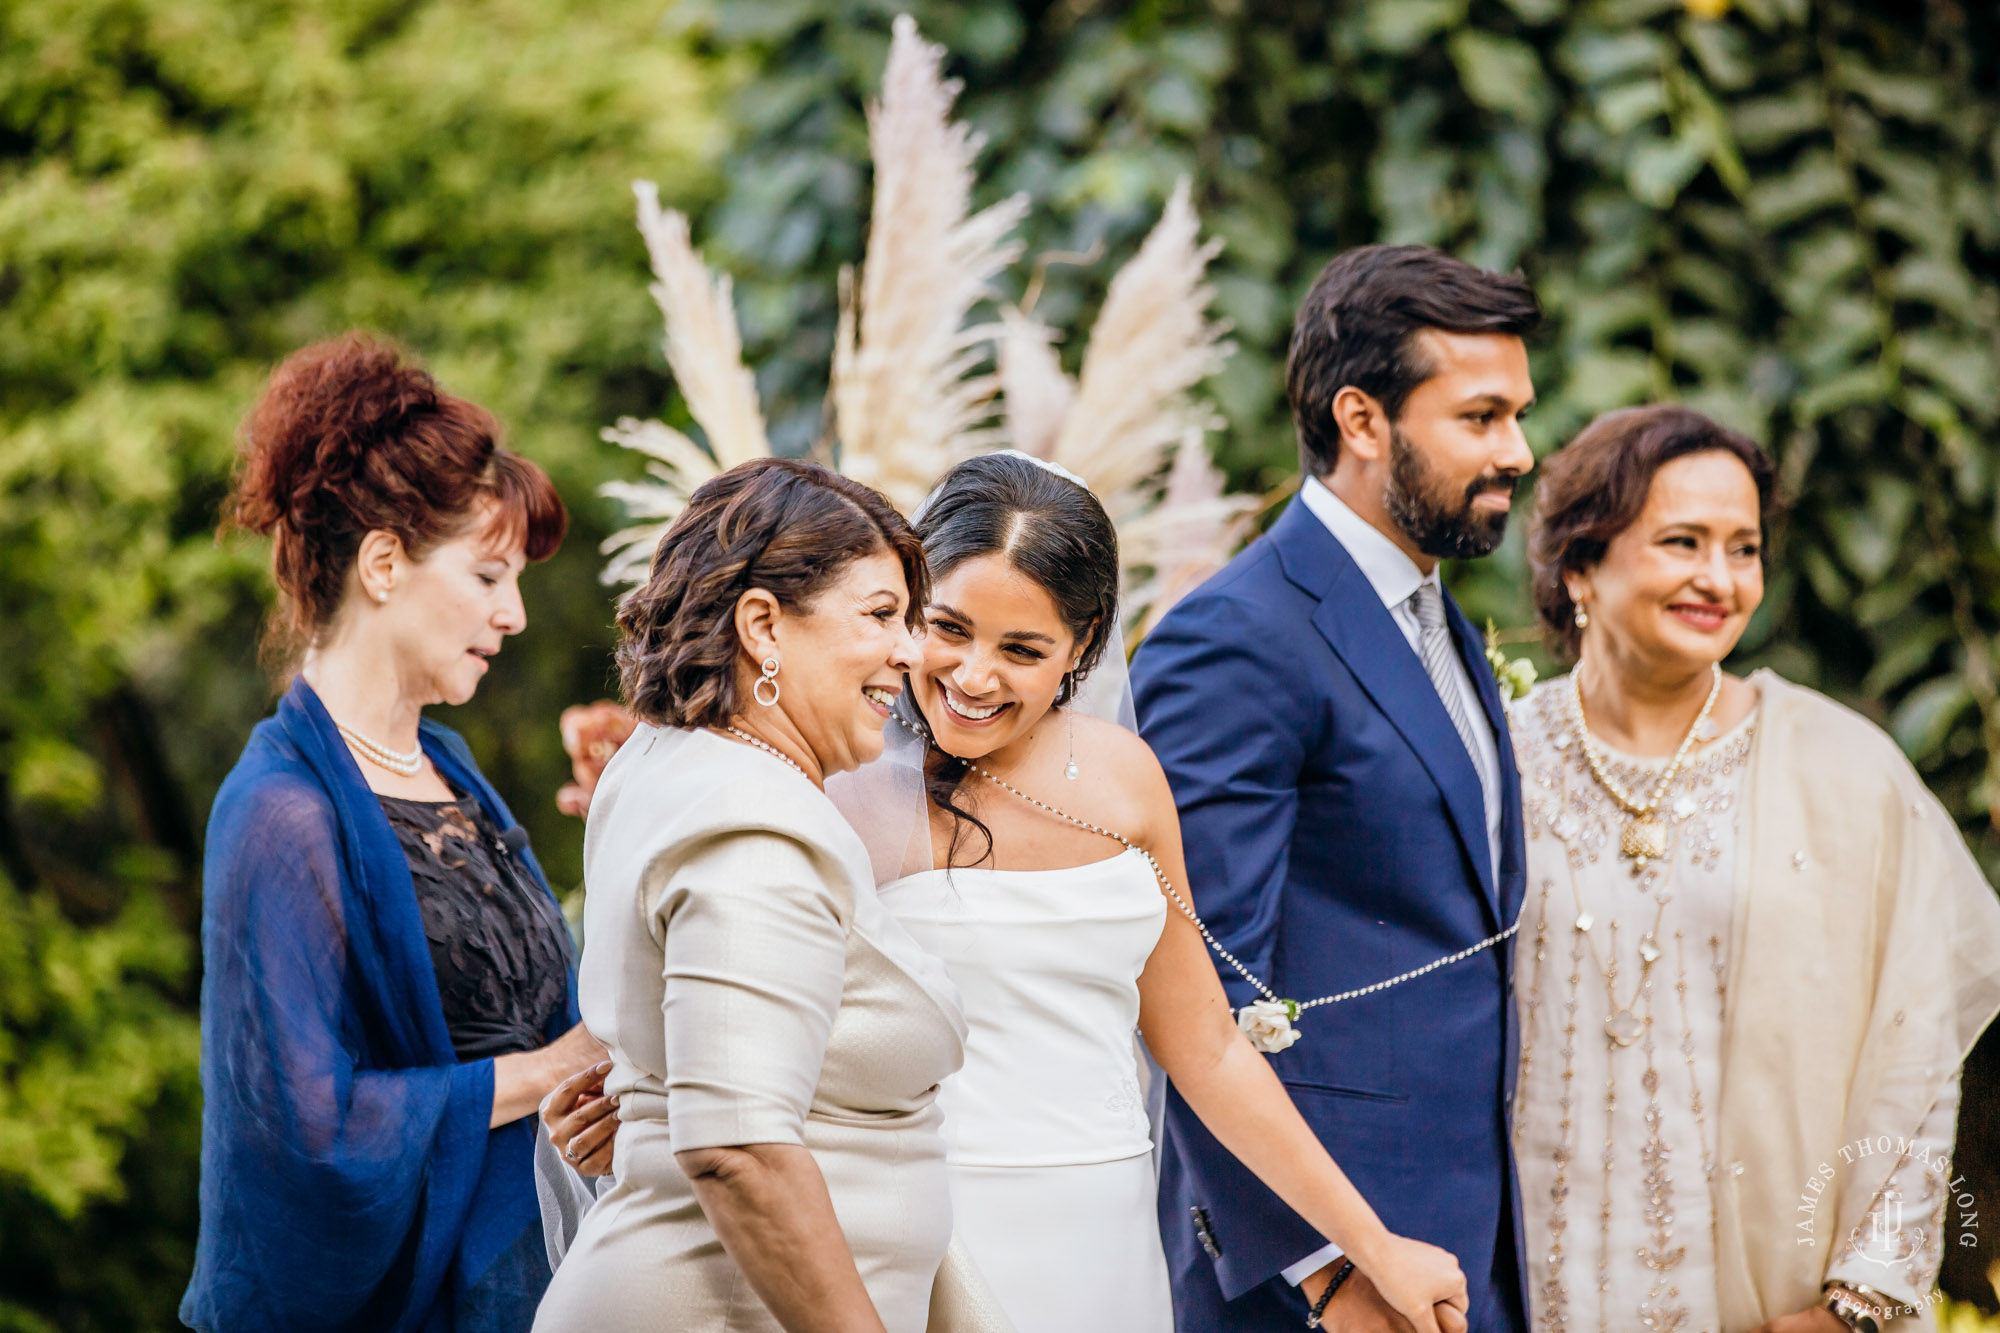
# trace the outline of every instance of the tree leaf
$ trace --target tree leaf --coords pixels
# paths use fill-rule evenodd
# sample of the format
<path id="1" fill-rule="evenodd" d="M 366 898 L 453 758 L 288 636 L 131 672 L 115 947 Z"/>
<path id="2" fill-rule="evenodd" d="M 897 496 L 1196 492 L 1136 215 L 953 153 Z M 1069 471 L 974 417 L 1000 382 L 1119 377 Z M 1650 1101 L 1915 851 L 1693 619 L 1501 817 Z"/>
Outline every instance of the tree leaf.
<path id="1" fill-rule="evenodd" d="M 1613 85 L 1597 93 L 1595 103 L 1598 120 L 1609 134 L 1622 135 L 1667 112 L 1667 99 L 1664 81 L 1656 76 Z"/>
<path id="2" fill-rule="evenodd" d="M 1893 711 L 1889 729 L 1906 754 L 1914 761 L 1920 762 L 1931 757 L 1940 749 L 1955 722 L 1973 703 L 1973 696 L 1962 675 L 1954 672 L 1927 681 L 1913 689 Z"/>
<path id="3" fill-rule="evenodd" d="M 1447 46 L 1467 95 L 1480 107 L 1538 127 L 1546 123 L 1554 108 L 1554 96 L 1534 48 L 1519 40 L 1467 27 L 1453 34 Z"/>
<path id="4" fill-rule="evenodd" d="M 1438 33 L 1463 23 L 1468 0 L 1371 0 L 1365 13 L 1364 34 L 1368 46 L 1375 51 L 1394 55 L 1409 53 Z"/>
<path id="5" fill-rule="evenodd" d="M 1654 380 L 1653 366 L 1649 358 L 1639 353 L 1621 349 L 1606 349 L 1587 353 L 1574 360 L 1563 386 L 1563 395 L 1583 411 L 1592 415 L 1642 401 L 1650 395 Z"/>
<path id="6" fill-rule="evenodd" d="M 1684 134 L 1670 139 L 1642 139 L 1633 145 L 1627 160 L 1627 182 L 1634 196 L 1658 208 L 1668 207 L 1708 160 L 1708 145 L 1697 136 Z"/>
<path id="7" fill-rule="evenodd" d="M 1867 101 L 1877 112 L 1921 125 L 1934 125 L 1944 112 L 1942 90 L 1936 79 L 1917 74 L 1894 74 L 1867 67 L 1854 55 L 1849 55 L 1836 66 L 1841 87 Z"/>
<path id="8" fill-rule="evenodd" d="M 1581 84 L 1602 84 L 1619 80 L 1644 71 L 1656 72 L 1664 65 L 1667 47 L 1660 35 L 1643 27 L 1615 33 L 1593 28 L 1582 28 L 1565 38 L 1559 47 L 1559 59 L 1566 72 Z"/>
<path id="9" fill-rule="evenodd" d="M 1962 409 L 1983 419 L 1992 417 L 1996 362 L 1991 340 L 1977 342 L 1935 330 L 1923 330 L 1906 334 L 1900 339 L 1905 366 L 1921 373 L 1951 396 Z"/>
<path id="10" fill-rule="evenodd" d="M 1815 81 L 1802 80 L 1785 93 L 1737 102 L 1729 110 L 1730 122 L 1738 142 L 1748 151 L 1761 153 L 1775 150 L 1805 136 L 1825 134 L 1827 127 L 1827 111 L 1821 90 Z"/>
<path id="11" fill-rule="evenodd" d="M 1913 677 L 1926 669 L 1941 647 L 1955 638 L 1948 621 L 1927 617 L 1909 625 L 1898 624 L 1898 632 L 1887 637 L 1887 644 L 1878 654 L 1861 687 L 1866 694 L 1879 697 L 1897 690 Z"/>
<path id="12" fill-rule="evenodd" d="M 1767 178 L 1755 183 L 1745 201 L 1751 218 L 1762 228 L 1773 230 L 1790 225 L 1825 209 L 1845 203 L 1849 187 L 1848 179 L 1830 151 L 1814 149 L 1802 154 L 1790 170 L 1775 178 Z"/>
<path id="13" fill-rule="evenodd" d="M 1740 28 L 1721 22 L 1684 21 L 1680 27 L 1681 39 L 1695 56 L 1705 78 L 1719 90 L 1732 91 L 1750 86 L 1756 81 L 1757 73 L 1748 41 Z"/>
<path id="14" fill-rule="evenodd" d="M 1880 367 L 1870 363 L 1853 367 L 1814 384 L 1798 396 L 1791 408 L 1801 422 L 1815 422 L 1850 407 L 1880 401 L 1887 395 Z"/>

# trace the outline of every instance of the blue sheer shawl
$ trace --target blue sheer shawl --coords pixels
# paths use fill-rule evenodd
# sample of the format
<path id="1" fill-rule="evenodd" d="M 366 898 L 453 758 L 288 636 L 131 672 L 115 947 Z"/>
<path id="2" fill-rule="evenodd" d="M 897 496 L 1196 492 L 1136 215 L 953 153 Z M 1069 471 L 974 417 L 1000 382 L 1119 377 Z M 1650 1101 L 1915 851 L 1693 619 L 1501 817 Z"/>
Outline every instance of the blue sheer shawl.
<path id="1" fill-rule="evenodd" d="M 456 1330 L 525 1325 L 531 1312 L 499 1310 L 525 1232 L 539 1254 L 539 1214 L 532 1169 L 533 1117 L 491 1130 L 492 1061 L 456 1062 L 408 867 L 397 838 L 321 702 L 301 678 L 257 729 L 217 796 L 209 824 L 204 872 L 200 1230 L 193 1276 L 179 1313 L 199 1330 Z M 425 721 L 422 747 L 449 782 L 479 800 L 503 830 L 516 823 L 453 731 Z M 552 1039 L 577 1020 L 573 973 L 567 1010 L 546 1035 Z M 530 851 L 519 853 L 543 892 L 548 884 Z"/>

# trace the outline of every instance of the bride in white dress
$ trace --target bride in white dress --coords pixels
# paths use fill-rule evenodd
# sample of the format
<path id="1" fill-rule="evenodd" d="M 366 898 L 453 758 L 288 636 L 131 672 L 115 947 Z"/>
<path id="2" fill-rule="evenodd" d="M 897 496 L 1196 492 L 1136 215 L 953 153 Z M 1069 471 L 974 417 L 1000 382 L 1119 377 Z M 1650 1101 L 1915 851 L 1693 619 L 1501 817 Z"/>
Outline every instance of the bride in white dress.
<path id="1" fill-rule="evenodd" d="M 941 959 L 962 996 L 968 1025 L 964 1067 L 940 1089 L 955 1228 L 977 1266 L 1021 1333 L 1172 1333 L 1170 1287 L 1158 1228 L 1152 1148 L 1133 1031 L 1214 1136 L 1350 1258 L 1376 1300 L 1427 1333 L 1463 1331 L 1467 1289 L 1455 1259 L 1440 1248 L 1388 1233 L 1299 1115 L 1267 1062 L 1238 1028 L 1187 902 L 1177 811 L 1162 769 L 1136 732 L 1078 706 L 1078 692 L 1130 705 L 1118 635 L 1116 535 L 1100 504 L 1079 481 L 1023 454 L 972 458 L 950 472 L 915 518 L 934 577 L 920 667 L 898 705 L 890 756 L 827 792 L 862 833 L 875 860 L 881 903 Z M 609 1127 L 567 1136 L 589 1117 L 545 1114 L 556 1146 L 599 1161 Z"/>

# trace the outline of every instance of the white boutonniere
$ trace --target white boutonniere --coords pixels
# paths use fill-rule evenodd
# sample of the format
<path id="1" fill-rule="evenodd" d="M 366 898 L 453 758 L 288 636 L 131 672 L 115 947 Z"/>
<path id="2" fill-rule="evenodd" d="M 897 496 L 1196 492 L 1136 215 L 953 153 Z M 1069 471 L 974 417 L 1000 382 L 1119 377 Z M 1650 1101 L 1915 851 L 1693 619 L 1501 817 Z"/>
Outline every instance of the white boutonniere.
<path id="1" fill-rule="evenodd" d="M 1498 630 L 1490 617 L 1486 624 L 1484 643 L 1486 655 L 1500 690 L 1506 700 L 1510 702 L 1526 696 L 1536 682 L 1537 672 L 1532 662 L 1525 657 L 1509 659 L 1501 647 Z"/>
<path id="2" fill-rule="evenodd" d="M 1240 1008 L 1236 1014 L 1238 1026 L 1255 1049 L 1267 1053 L 1276 1053 L 1286 1049 L 1297 1041 L 1301 1035 L 1293 1025 L 1301 1010 L 1298 1002 L 1287 1000 L 1260 1000 Z"/>

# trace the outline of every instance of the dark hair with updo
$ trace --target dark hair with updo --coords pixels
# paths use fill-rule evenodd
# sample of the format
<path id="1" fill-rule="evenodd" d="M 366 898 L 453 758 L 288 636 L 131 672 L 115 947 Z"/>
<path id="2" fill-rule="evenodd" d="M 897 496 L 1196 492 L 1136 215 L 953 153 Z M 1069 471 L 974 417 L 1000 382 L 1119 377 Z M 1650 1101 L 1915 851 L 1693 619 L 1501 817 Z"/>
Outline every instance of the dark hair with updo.
<path id="1" fill-rule="evenodd" d="M 910 591 L 905 623 L 918 629 L 929 584 L 922 546 L 909 524 L 875 491 L 820 464 L 799 459 L 763 458 L 740 464 L 697 488 L 656 549 L 648 581 L 622 598 L 616 619 L 622 635 L 616 654 L 625 702 L 640 717 L 657 725 L 690 728 L 724 725 L 740 710 L 736 666 L 740 645 L 733 614 L 739 598 L 754 587 L 768 591 L 788 612 L 802 612 L 857 559 L 884 551 L 898 558 Z"/>
<path id="2" fill-rule="evenodd" d="M 1102 657 L 1117 622 L 1120 574 L 1116 531 L 1101 503 L 1087 488 L 1025 458 L 1005 453 L 970 458 L 950 471 L 926 503 L 916 523 L 934 579 L 944 577 L 966 560 L 997 553 L 1044 590 L 1081 648 L 1076 668 L 1067 675 L 1054 703 L 1065 706 Z M 982 860 L 992 852 L 991 830 L 955 801 L 972 763 L 934 747 L 925 771 L 927 792 L 934 803 L 954 816 L 953 852 L 963 825 L 975 827 L 987 841 Z"/>
<path id="3" fill-rule="evenodd" d="M 1601 415 L 1542 465 L 1528 544 L 1534 599 L 1550 649 L 1565 660 L 1575 659 L 1581 636 L 1564 576 L 1589 570 L 1601 562 L 1611 541 L 1638 519 L 1656 475 L 1668 462 L 1709 451 L 1728 453 L 1744 465 L 1758 490 L 1760 532 L 1768 533 L 1777 509 L 1773 463 L 1752 439 L 1682 405 L 1664 404 L 1625 409 Z M 1768 543 L 1760 545 L 1760 557 L 1768 567 Z"/>
<path id="4" fill-rule="evenodd" d="M 363 538 L 375 529 L 395 534 L 413 560 L 464 532 L 488 504 L 495 506 L 496 537 L 505 544 L 522 540 L 528 561 L 541 561 L 556 553 L 567 528 L 567 511 L 539 466 L 499 445 L 500 426 L 484 408 L 449 394 L 393 344 L 353 333 L 303 348 L 280 363 L 241 430 L 237 476 L 224 525 L 274 537 L 273 571 L 281 596 L 267 634 L 267 652 L 282 669 L 333 619 Z"/>

